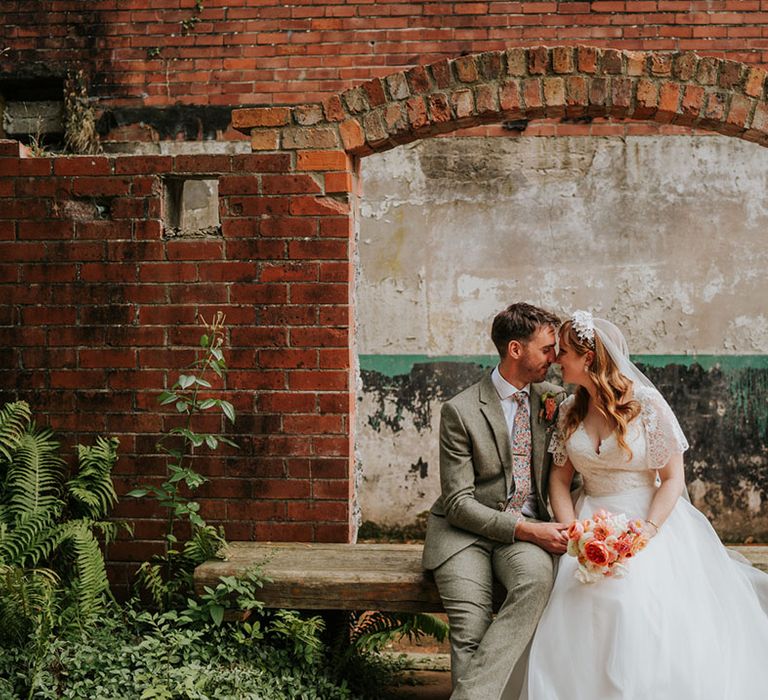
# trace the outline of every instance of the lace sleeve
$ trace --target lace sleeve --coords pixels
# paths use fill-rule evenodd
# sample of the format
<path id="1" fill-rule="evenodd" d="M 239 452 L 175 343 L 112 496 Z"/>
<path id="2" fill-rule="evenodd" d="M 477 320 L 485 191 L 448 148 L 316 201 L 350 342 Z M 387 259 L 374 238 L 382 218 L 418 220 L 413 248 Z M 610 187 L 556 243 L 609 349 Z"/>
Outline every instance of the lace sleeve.
<path id="1" fill-rule="evenodd" d="M 566 442 L 564 438 L 565 430 L 565 418 L 573 403 L 574 398 L 572 395 L 565 398 L 560 404 L 558 408 L 557 423 L 552 435 L 548 448 L 548 452 L 552 454 L 553 462 L 556 466 L 563 466 L 568 458 L 566 446 Z"/>
<path id="2" fill-rule="evenodd" d="M 641 405 L 641 417 L 645 428 L 647 443 L 648 469 L 662 469 L 675 454 L 681 454 L 688 449 L 689 445 L 669 405 L 659 393 L 651 389 L 644 388 L 636 390 L 636 397 Z"/>

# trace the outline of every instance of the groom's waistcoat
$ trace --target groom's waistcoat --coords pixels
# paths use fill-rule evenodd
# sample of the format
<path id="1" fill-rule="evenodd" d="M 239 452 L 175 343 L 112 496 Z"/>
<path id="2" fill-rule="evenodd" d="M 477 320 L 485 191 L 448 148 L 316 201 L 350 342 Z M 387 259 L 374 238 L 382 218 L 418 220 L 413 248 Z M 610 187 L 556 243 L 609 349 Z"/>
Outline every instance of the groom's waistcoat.
<path id="1" fill-rule="evenodd" d="M 440 466 L 441 494 L 432 507 L 424 547 L 423 564 L 426 569 L 434 569 L 454 554 L 482 537 L 505 543 L 513 542 L 516 515 L 504 511 L 508 496 L 514 489 L 510 436 L 500 401 L 489 372 L 478 382 L 444 404 L 441 413 L 440 436 Z M 555 423 L 542 417 L 542 394 L 548 392 L 557 397 L 558 404 L 566 395 L 562 387 L 545 382 L 531 385 L 530 406 L 532 446 L 531 459 L 532 478 L 536 488 L 538 518 L 549 521 L 547 505 L 547 486 L 551 457 L 546 450 Z"/>

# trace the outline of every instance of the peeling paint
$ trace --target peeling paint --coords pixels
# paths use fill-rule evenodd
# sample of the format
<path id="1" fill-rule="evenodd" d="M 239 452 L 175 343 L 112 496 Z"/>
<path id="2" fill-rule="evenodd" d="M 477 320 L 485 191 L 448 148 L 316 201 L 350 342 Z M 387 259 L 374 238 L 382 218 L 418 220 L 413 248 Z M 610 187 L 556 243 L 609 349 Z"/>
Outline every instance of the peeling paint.
<path id="1" fill-rule="evenodd" d="M 686 477 L 694 504 L 704 512 L 724 539 L 736 542 L 749 538 L 768 543 L 768 357 L 711 356 L 698 360 L 684 357 L 646 356 L 635 359 L 668 399 L 678 417 L 692 447 L 686 455 Z M 442 402 L 476 381 L 496 361 L 491 355 L 476 361 L 414 359 L 362 356 L 358 416 L 358 441 L 363 477 L 359 492 L 363 519 L 385 526 L 412 524 L 439 493 L 438 447 L 439 411 Z M 391 375 L 409 365 L 409 371 Z"/>
<path id="2" fill-rule="evenodd" d="M 768 205 L 764 196 L 768 166 L 768 151 L 738 140 L 714 136 L 665 136 L 661 137 L 500 139 L 468 138 L 431 139 L 365 158 L 361 164 L 365 193 L 361 203 L 359 276 L 356 294 L 360 352 L 470 354 L 487 352 L 488 324 L 495 310 L 519 297 L 563 313 L 582 306 L 609 317 L 624 327 L 630 346 L 644 353 L 736 354 L 768 352 L 768 325 L 762 312 L 766 292 Z M 737 317 L 744 317 L 745 325 L 733 325 Z"/>

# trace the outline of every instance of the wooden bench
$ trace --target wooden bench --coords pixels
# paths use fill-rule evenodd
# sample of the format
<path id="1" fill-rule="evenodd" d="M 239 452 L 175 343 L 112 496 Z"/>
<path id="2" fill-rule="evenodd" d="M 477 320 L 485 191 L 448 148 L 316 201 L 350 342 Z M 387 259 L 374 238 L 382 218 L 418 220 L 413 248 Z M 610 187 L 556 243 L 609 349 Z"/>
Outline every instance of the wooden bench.
<path id="1" fill-rule="evenodd" d="M 266 607 L 315 610 L 379 610 L 393 612 L 441 612 L 443 608 L 432 575 L 421 568 L 422 544 L 327 544 L 234 542 L 229 544 L 225 560 L 208 561 L 196 568 L 194 576 L 196 589 L 200 592 L 203 586 L 215 586 L 220 577 L 242 574 L 248 567 L 258 564 L 268 579 L 259 595 Z M 768 545 L 731 547 L 762 570 L 768 572 Z"/>

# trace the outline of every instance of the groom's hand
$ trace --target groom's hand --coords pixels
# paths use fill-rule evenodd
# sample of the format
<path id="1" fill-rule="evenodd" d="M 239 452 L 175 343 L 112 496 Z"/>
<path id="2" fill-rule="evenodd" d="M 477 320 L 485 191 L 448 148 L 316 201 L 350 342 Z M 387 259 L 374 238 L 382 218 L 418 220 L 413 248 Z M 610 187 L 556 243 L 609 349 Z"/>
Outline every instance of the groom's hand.
<path id="1" fill-rule="evenodd" d="M 547 551 L 554 554 L 564 554 L 567 548 L 567 524 L 555 522 L 546 522 L 536 523 L 525 521 L 520 521 L 515 531 L 515 539 L 532 542 Z"/>

